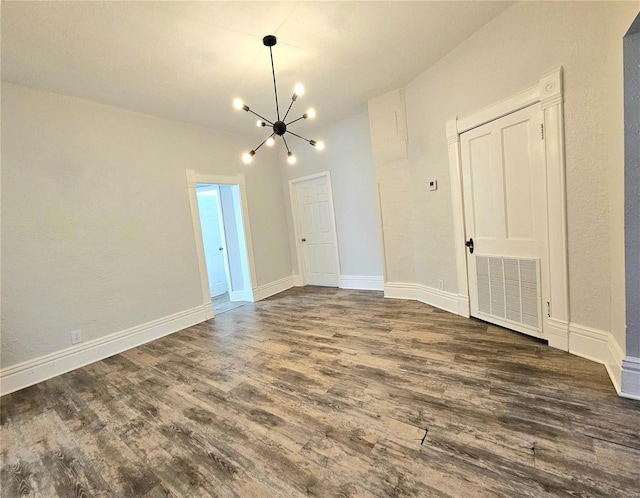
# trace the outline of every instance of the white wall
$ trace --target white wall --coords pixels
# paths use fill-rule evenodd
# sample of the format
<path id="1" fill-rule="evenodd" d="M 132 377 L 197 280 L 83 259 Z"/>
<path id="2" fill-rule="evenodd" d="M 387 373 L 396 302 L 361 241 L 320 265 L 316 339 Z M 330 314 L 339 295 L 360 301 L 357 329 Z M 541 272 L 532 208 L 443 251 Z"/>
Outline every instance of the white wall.
<path id="1" fill-rule="evenodd" d="M 299 130 L 302 135 L 311 139 L 324 141 L 326 146 L 325 151 L 320 151 L 295 137 L 287 140 L 297 159 L 297 163 L 292 166 L 286 163 L 286 156 L 282 150 L 275 151 L 281 164 L 281 169 L 285 194 L 294 273 L 299 274 L 296 255 L 288 181 L 321 172 L 330 171 L 332 182 L 341 271 L 341 275 L 379 277 L 383 276 L 381 241 L 375 176 L 367 112 L 352 117 L 325 128 L 308 133 Z"/>
<path id="2" fill-rule="evenodd" d="M 444 280 L 445 290 L 457 293 L 445 121 L 452 117 L 465 115 L 490 105 L 536 84 L 542 74 L 558 66 L 564 66 L 568 223 L 571 321 L 611 333 L 624 351 L 624 268 L 622 238 L 623 228 L 622 209 L 623 189 L 622 38 L 638 10 L 638 2 L 519 2 L 490 22 L 408 85 L 405 90 L 408 133 L 408 161 L 398 164 L 395 174 L 379 175 L 382 193 L 406 190 L 407 180 L 412 187 L 405 199 L 394 198 L 396 212 L 405 210 L 412 224 L 411 236 L 414 247 L 414 262 L 409 262 L 387 253 L 388 281 L 405 281 L 414 264 L 414 282 L 436 288 L 438 279 Z M 401 244 L 394 232 L 385 230 L 385 245 Z M 428 192 L 427 182 L 437 178 L 440 189 L 436 192 Z"/>
<path id="3" fill-rule="evenodd" d="M 70 330 L 81 329 L 85 342 L 203 304 L 185 173 L 186 168 L 225 176 L 245 172 L 257 278 L 257 286 L 292 275 L 282 188 L 278 163 L 265 161 L 259 167 L 242 165 L 239 154 L 247 148 L 247 140 L 230 134 L 10 84 L 2 83 L 2 368 L 70 347 Z"/>

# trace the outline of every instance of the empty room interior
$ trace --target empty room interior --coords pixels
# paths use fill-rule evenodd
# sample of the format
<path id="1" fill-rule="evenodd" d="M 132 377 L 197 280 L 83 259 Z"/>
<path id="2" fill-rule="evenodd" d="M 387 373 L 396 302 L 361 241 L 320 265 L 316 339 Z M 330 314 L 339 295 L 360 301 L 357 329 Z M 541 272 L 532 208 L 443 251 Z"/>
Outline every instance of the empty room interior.
<path id="1" fill-rule="evenodd" d="M 640 497 L 640 5 L 639 1 L 381 1 L 375 2 L 1 1 L 1 216 L 0 495 L 54 497 L 286 497 L 309 496 L 535 497 L 550 496 Z"/>

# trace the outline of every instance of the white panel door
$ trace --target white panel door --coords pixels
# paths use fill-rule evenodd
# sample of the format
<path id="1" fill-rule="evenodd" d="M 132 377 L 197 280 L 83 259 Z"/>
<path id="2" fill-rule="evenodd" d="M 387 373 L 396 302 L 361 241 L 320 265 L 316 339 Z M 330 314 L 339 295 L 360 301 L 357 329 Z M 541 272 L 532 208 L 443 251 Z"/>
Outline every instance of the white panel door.
<path id="1" fill-rule="evenodd" d="M 208 190 L 203 192 L 198 192 L 197 198 L 200 216 L 205 257 L 210 289 L 211 297 L 215 297 L 228 291 L 228 286 L 225 268 L 224 247 L 219 216 L 218 197 L 216 190 Z"/>
<path id="2" fill-rule="evenodd" d="M 297 183 L 295 189 L 297 205 L 298 223 L 301 240 L 305 279 L 307 284 L 313 285 L 337 287 L 339 283 L 339 273 L 337 243 L 333 212 L 332 200 L 328 183 L 328 177 L 324 176 Z"/>
<path id="3" fill-rule="evenodd" d="M 547 283 L 541 275 L 546 275 L 547 255 L 547 226 L 544 148 L 539 105 L 534 105 L 461 134 L 461 142 L 468 276 L 471 314 L 481 319 L 535 336 L 542 336 L 542 295 Z"/>

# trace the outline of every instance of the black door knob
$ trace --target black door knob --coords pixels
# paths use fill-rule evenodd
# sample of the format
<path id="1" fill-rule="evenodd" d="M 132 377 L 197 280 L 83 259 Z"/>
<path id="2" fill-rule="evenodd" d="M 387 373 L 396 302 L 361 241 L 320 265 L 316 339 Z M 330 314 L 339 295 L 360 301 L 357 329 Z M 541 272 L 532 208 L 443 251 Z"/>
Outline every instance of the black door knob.
<path id="1" fill-rule="evenodd" d="M 301 240 L 302 242 L 306 242 L 306 238 L 302 238 Z"/>
<path id="2" fill-rule="evenodd" d="M 474 250 L 474 243 L 472 238 L 469 239 L 469 240 L 465 242 L 465 244 L 469 249 L 470 254 L 473 254 Z"/>

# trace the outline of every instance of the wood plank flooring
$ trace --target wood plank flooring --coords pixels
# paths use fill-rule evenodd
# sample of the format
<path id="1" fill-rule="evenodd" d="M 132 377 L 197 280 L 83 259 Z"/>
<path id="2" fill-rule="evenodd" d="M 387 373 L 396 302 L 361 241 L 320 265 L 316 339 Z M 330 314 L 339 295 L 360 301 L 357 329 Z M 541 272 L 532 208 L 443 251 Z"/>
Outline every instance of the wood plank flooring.
<path id="1" fill-rule="evenodd" d="M 218 296 L 212 298 L 212 303 L 214 310 L 215 315 L 221 314 L 241 306 L 248 304 L 248 301 L 230 301 L 229 293 L 225 291 L 225 293 Z"/>
<path id="2" fill-rule="evenodd" d="M 546 347 L 545 343 L 472 319 L 465 319 L 416 302 L 383 299 L 381 293 L 317 288 L 292 289 L 262 302 L 244 305 L 199 325 L 2 398 L 1 403 L 1 496 L 53 496 L 186 497 L 407 496 L 506 497 L 577 496 L 640 497 L 640 403 L 618 397 L 601 365 Z"/>

